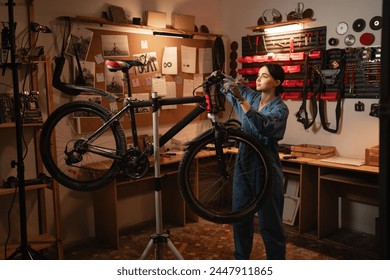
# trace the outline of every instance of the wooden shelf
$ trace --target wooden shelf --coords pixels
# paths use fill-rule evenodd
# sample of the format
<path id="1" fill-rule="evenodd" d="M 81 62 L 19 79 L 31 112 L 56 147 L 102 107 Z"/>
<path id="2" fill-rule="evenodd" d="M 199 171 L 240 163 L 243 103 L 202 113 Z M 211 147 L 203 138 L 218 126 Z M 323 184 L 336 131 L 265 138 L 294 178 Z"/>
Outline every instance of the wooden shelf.
<path id="1" fill-rule="evenodd" d="M 51 183 L 47 183 L 49 184 L 37 184 L 26 186 L 25 185 L 25 190 L 28 191 L 30 191 L 45 188 L 49 188 L 51 187 Z M 12 194 L 15 192 L 15 188 L 10 188 L 0 187 L 0 196 Z M 17 189 L 16 191 L 18 191 Z"/>
<path id="2" fill-rule="evenodd" d="M 14 122 L 8 122 L 6 123 L 0 123 L 0 129 L 3 128 L 15 128 L 16 126 Z M 42 127 L 42 123 L 40 122 L 38 123 L 27 123 L 21 125 L 24 127 Z"/>
<path id="3" fill-rule="evenodd" d="M 270 24 L 267 24 L 258 26 L 254 26 L 246 27 L 246 28 L 255 32 L 259 32 L 265 30 L 263 29 L 269 28 L 285 26 L 293 24 L 302 24 L 315 21 L 315 19 L 308 18 L 304 18 L 302 19 L 292 20 L 288 21 Z"/>
<path id="4" fill-rule="evenodd" d="M 146 29 L 158 32 L 159 32 L 182 35 L 198 36 L 213 37 L 223 37 L 221 36 L 223 35 L 210 33 L 194 32 L 170 28 L 160 28 L 143 25 L 139 25 L 122 23 L 114 23 L 102 18 L 98 18 L 85 16 L 81 16 L 71 17 L 63 16 L 58 19 L 70 19 L 71 21 L 89 23 L 99 24 L 100 26 L 107 25 L 122 27 L 126 27 L 138 29 Z"/>
<path id="5" fill-rule="evenodd" d="M 289 174 L 300 175 L 300 171 L 299 168 L 296 168 L 287 166 L 283 166 L 283 172 Z"/>
<path id="6" fill-rule="evenodd" d="M 297 157 L 296 159 L 283 160 L 283 154 L 280 154 L 283 167 L 283 171 L 285 175 L 296 174 L 300 177 L 300 202 L 299 209 L 298 230 L 300 234 L 309 234 L 319 240 L 330 236 L 339 230 L 339 216 L 340 212 L 339 197 L 345 200 L 378 207 L 379 203 L 379 168 L 371 166 L 356 166 L 344 164 L 337 164 L 320 160 Z M 350 248 L 366 250 L 366 247 L 351 246 Z M 345 241 L 341 240 L 335 242 L 345 245 Z"/>
<path id="7" fill-rule="evenodd" d="M 366 179 L 358 176 L 359 174 L 356 175 L 356 177 L 340 175 L 341 174 L 328 174 L 326 175 L 321 175 L 320 178 L 322 180 L 326 180 L 331 182 L 335 182 L 347 184 L 369 188 L 377 189 L 379 188 L 378 183 L 377 181 L 371 180 Z"/>

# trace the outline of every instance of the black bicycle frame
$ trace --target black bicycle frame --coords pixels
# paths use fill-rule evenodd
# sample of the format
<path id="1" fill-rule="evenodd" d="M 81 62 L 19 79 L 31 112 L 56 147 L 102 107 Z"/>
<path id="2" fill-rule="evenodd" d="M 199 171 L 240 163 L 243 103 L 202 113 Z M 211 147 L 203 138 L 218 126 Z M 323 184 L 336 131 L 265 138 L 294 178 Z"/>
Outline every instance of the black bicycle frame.
<path id="1" fill-rule="evenodd" d="M 206 111 L 207 103 L 204 96 L 192 96 L 194 97 L 174 98 L 162 99 L 158 98 L 157 106 L 172 105 L 184 104 L 193 103 L 200 103 L 180 121 L 174 125 L 165 133 L 160 137 L 159 142 L 160 146 L 163 146 L 165 144 L 197 117 L 201 114 Z M 134 113 L 134 109 L 140 107 L 151 107 L 155 106 L 152 101 L 135 101 L 129 100 L 125 106 L 119 111 L 115 114 L 93 133 L 83 144 L 89 144 L 93 142 L 107 131 L 112 124 L 116 121 L 122 118 L 125 113 L 129 111 L 132 125 L 133 138 L 135 138 L 137 134 L 136 122 L 132 117 L 131 111 Z M 107 153 L 103 151 L 89 149 L 90 152 L 104 156 L 114 159 L 121 159 L 121 155 L 116 155 L 113 153 Z M 135 147 L 137 147 L 136 142 L 134 142 Z"/>

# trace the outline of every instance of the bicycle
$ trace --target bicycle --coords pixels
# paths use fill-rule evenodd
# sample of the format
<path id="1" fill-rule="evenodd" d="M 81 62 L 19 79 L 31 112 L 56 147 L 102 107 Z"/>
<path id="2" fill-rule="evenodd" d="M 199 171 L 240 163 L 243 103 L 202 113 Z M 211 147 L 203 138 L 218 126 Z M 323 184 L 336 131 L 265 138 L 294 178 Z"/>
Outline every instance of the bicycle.
<path id="1" fill-rule="evenodd" d="M 40 141 L 41 156 L 46 169 L 60 184 L 77 191 L 93 191 L 104 187 L 120 174 L 136 180 L 145 176 L 150 167 L 149 156 L 153 155 L 153 145 L 149 145 L 141 150 L 137 138 L 137 130 L 135 118 L 135 109 L 142 107 L 152 107 L 152 110 L 158 110 L 161 106 L 177 104 L 196 103 L 198 105 L 180 121 L 171 126 L 159 139 L 160 148 L 164 145 L 198 116 L 206 111 L 212 127 L 188 143 L 178 168 L 178 184 L 182 197 L 189 207 L 199 216 L 207 220 L 218 223 L 232 223 L 253 214 L 258 210 L 267 194 L 272 179 L 268 154 L 257 139 L 237 128 L 237 124 L 225 124 L 217 121 L 217 113 L 212 88 L 228 76 L 218 71 L 206 78 L 202 84 L 204 95 L 179 98 L 154 98 L 150 100 L 136 100 L 132 98 L 129 74 L 129 69 L 134 66 L 142 66 L 141 62 L 134 60 L 106 60 L 105 63 L 110 71 L 123 71 L 128 96 L 120 98 L 100 89 L 63 83 L 60 78 L 65 59 L 57 56 L 53 79 L 53 86 L 70 95 L 76 95 L 82 92 L 102 96 L 113 102 L 123 102 L 123 108 L 114 113 L 100 104 L 86 101 L 74 101 L 60 106 L 49 115 L 43 126 Z M 232 211 L 232 180 L 248 180 L 251 174 L 261 174 L 261 189 L 253 192 L 253 197 L 246 207 L 237 211 Z M 119 121 L 127 114 L 130 119 L 133 146 L 127 149 L 125 133 Z M 84 114 L 93 118 L 93 128 L 91 124 L 85 132 L 80 129 L 80 118 L 76 117 Z M 234 174 L 234 165 L 239 160 L 246 160 L 248 164 L 246 173 Z"/>

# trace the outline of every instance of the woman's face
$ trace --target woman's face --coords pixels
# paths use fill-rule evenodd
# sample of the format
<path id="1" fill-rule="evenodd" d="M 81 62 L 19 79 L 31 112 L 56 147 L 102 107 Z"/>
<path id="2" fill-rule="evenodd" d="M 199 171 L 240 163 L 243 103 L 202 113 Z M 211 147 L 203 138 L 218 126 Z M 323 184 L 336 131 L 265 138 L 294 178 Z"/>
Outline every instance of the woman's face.
<path id="1" fill-rule="evenodd" d="M 258 76 L 256 80 L 256 90 L 263 92 L 266 92 L 276 88 L 280 83 L 280 80 L 275 80 L 270 74 L 267 67 L 265 66 L 263 66 L 259 71 Z"/>

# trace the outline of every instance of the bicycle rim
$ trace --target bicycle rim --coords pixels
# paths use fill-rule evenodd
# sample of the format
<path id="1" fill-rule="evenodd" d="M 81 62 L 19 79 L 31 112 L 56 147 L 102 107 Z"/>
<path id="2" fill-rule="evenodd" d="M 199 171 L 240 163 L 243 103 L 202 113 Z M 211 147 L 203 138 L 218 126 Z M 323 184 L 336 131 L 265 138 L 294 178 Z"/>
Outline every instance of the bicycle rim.
<path id="1" fill-rule="evenodd" d="M 254 214 L 260 207 L 269 189 L 270 185 L 271 172 L 268 154 L 264 150 L 259 142 L 255 138 L 236 129 L 227 129 L 223 142 L 223 160 L 227 176 L 221 173 L 215 150 L 215 137 L 214 133 L 209 134 L 208 136 L 190 145 L 181 162 L 179 168 L 179 187 L 184 199 L 191 209 L 199 216 L 207 220 L 218 223 L 233 223 Z M 237 202 L 233 202 L 237 192 L 244 188 L 249 195 L 244 207 L 237 208 Z M 233 188 L 233 182 L 235 182 L 235 188 Z M 242 167 L 242 171 L 237 169 Z"/>
<path id="2" fill-rule="evenodd" d="M 82 149 L 75 148 L 87 138 L 110 117 L 110 112 L 101 105 L 89 102 L 78 101 L 63 105 L 53 112 L 48 118 L 42 130 L 40 144 L 42 160 L 49 173 L 61 184 L 71 189 L 81 191 L 92 191 L 106 186 L 120 170 L 120 161 L 112 159 L 90 152 L 91 145 L 93 145 L 95 151 L 108 152 L 118 156 L 123 155 L 125 148 L 125 138 L 122 130 L 117 123 L 114 123 L 104 134 L 88 145 L 84 145 Z"/>

